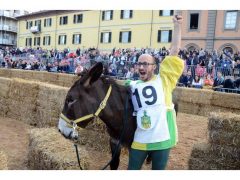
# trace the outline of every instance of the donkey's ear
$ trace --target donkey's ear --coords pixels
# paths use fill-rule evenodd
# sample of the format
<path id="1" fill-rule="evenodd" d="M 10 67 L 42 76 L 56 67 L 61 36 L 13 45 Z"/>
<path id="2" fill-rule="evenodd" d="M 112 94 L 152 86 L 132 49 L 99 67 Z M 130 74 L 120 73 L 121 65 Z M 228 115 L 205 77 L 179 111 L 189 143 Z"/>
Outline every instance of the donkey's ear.
<path id="1" fill-rule="evenodd" d="M 91 68 L 87 74 L 86 76 L 87 76 L 83 83 L 83 86 L 86 87 L 87 87 L 92 84 L 99 79 L 103 72 L 103 64 L 100 62 L 97 63 L 93 66 Z"/>

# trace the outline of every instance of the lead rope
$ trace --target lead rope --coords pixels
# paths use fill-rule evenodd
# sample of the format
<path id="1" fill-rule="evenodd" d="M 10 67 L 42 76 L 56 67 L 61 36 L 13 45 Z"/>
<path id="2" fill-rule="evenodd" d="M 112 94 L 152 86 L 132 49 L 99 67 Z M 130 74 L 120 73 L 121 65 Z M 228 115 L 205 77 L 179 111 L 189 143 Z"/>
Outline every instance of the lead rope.
<path id="1" fill-rule="evenodd" d="M 79 135 L 76 129 L 77 128 L 77 124 L 73 122 L 73 130 L 72 139 L 74 143 L 74 145 L 77 157 L 78 163 L 80 170 L 83 170 L 83 168 L 81 167 L 79 155 L 77 143 L 78 141 Z"/>

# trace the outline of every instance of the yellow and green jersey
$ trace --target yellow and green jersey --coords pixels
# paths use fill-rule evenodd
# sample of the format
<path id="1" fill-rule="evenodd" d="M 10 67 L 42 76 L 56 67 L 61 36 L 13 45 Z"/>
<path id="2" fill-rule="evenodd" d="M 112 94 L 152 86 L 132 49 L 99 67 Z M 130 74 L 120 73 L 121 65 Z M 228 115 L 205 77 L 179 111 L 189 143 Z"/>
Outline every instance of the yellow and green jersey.
<path id="1" fill-rule="evenodd" d="M 167 56 L 163 61 L 160 66 L 159 70 L 159 74 L 154 76 L 153 77 L 150 81 L 156 80 L 157 76 L 161 77 L 165 98 L 165 102 L 167 109 L 167 114 L 166 112 L 167 120 L 167 121 L 170 137 L 171 138 L 165 141 L 153 143 L 145 143 L 133 142 L 131 147 L 134 149 L 143 150 L 159 150 L 166 149 L 174 147 L 177 143 L 178 139 L 178 135 L 176 123 L 176 115 L 175 110 L 171 107 L 173 107 L 172 100 L 172 92 L 173 90 L 176 86 L 177 82 L 183 71 L 184 67 L 184 65 L 183 60 L 176 56 Z M 130 86 L 131 82 L 131 80 L 126 80 L 125 83 L 126 86 Z M 139 80 L 138 79 L 137 83 L 144 83 L 143 81 Z"/>

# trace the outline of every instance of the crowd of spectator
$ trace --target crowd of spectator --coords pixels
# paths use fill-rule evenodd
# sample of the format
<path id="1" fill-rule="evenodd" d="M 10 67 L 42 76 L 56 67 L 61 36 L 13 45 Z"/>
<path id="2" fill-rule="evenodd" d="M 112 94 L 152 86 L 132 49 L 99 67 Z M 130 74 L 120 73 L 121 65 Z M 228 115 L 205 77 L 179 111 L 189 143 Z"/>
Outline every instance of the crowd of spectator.
<path id="1" fill-rule="evenodd" d="M 18 48 L 7 48 L 0 49 L 0 67 L 5 68 L 12 68 L 43 71 L 79 74 L 86 68 L 87 69 L 95 63 L 100 61 L 104 63 L 104 75 L 114 76 L 120 79 L 138 79 L 138 70 L 136 64 L 140 55 L 144 53 L 149 53 L 154 57 L 157 65 L 159 67 L 163 59 L 169 54 L 169 50 L 164 47 L 159 49 L 141 48 L 140 49 L 134 48 L 121 49 L 113 48 L 111 52 L 101 52 L 96 48 L 92 47 L 87 49 L 81 49 L 79 48 L 75 51 L 71 51 L 68 47 L 61 51 L 59 50 L 44 50 L 39 47 L 35 49 L 31 48 L 26 48 L 22 49 Z M 178 85 L 183 87 L 204 88 L 211 88 L 216 91 L 229 92 L 228 88 L 232 90 L 231 92 L 240 92 L 239 86 L 240 68 L 240 52 L 235 53 L 225 50 L 219 53 L 215 50 L 209 51 L 202 49 L 189 51 L 185 49 L 179 49 L 179 56 L 185 61 L 185 68 L 183 73 L 179 80 Z M 158 67 L 155 73 L 158 73 Z"/>

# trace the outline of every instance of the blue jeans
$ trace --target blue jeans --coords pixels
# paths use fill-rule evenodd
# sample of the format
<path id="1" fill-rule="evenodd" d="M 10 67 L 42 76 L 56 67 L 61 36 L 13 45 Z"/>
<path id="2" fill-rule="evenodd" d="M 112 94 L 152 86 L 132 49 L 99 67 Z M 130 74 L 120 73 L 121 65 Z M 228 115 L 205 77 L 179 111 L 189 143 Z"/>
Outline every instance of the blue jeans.
<path id="1" fill-rule="evenodd" d="M 146 159 L 147 155 L 150 155 L 152 160 L 152 170 L 163 170 L 165 169 L 167 164 L 170 151 L 170 149 L 160 150 L 147 151 L 143 150 L 139 150 L 133 149 L 131 147 L 129 154 L 129 159 L 128 170 L 140 170 L 145 159 Z"/>

